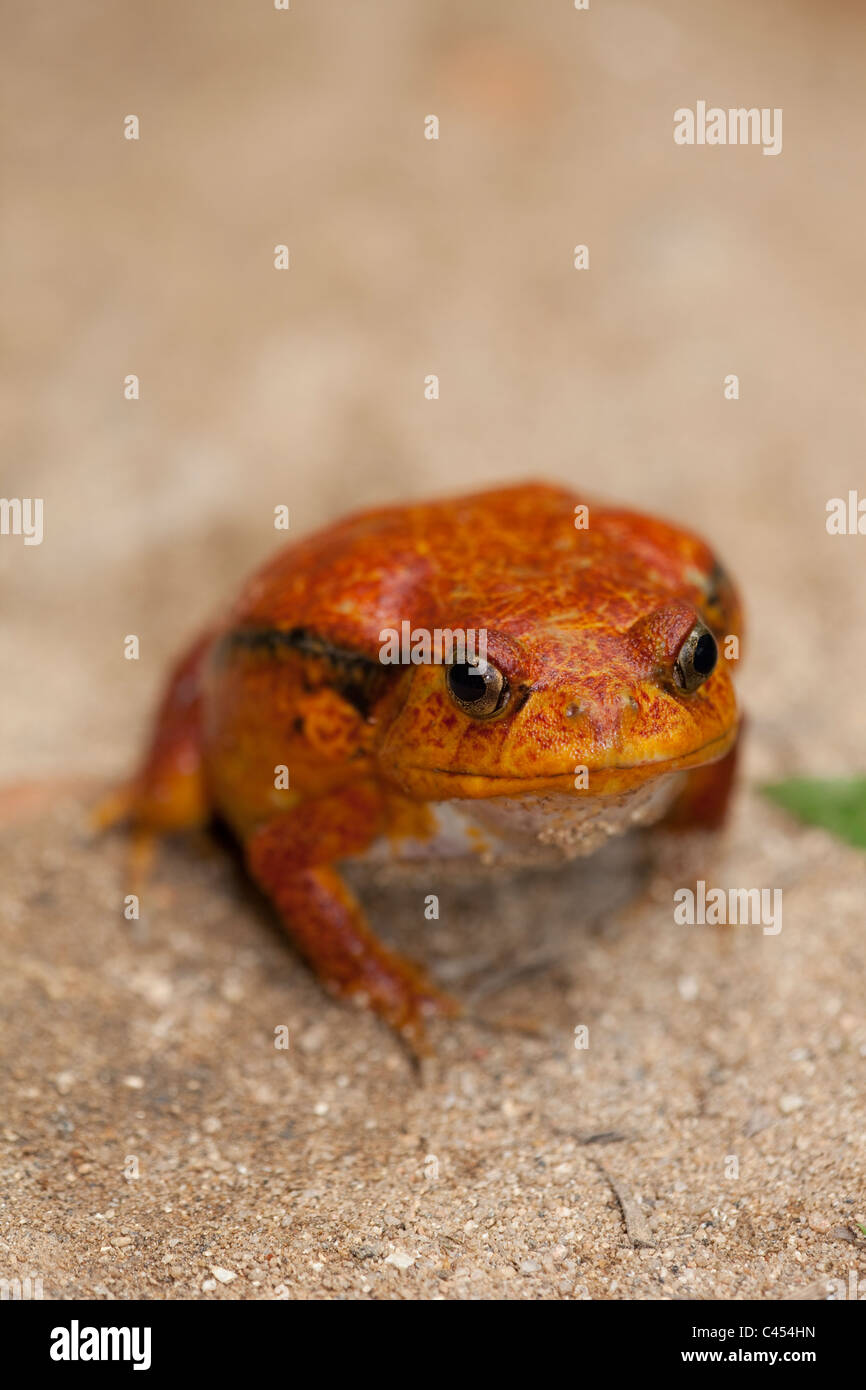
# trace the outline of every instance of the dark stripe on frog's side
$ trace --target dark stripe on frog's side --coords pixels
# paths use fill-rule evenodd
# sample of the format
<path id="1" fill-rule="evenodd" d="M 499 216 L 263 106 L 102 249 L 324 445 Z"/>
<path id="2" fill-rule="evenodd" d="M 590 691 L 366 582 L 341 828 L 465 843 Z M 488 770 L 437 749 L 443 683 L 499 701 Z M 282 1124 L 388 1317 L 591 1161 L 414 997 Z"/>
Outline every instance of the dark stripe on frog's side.
<path id="1" fill-rule="evenodd" d="M 296 652 L 300 655 L 327 662 L 332 671 L 332 686 L 365 719 L 381 695 L 388 680 L 394 678 L 382 664 L 352 650 L 339 647 L 307 629 L 238 628 L 226 633 L 217 644 L 215 658 L 218 663 L 226 661 L 237 651 L 263 652 L 271 654 Z"/>

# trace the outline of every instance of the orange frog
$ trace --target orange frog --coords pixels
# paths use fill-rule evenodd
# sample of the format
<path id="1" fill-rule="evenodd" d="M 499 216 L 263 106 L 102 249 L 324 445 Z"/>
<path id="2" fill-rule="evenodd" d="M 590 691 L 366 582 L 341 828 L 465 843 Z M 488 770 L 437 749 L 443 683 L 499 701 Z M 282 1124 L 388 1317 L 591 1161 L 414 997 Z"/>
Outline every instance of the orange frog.
<path id="1" fill-rule="evenodd" d="M 119 807 L 141 839 L 220 818 L 241 843 L 250 873 L 273 903 L 292 940 L 333 994 L 359 997 L 419 1047 L 427 1018 L 456 1008 L 416 967 L 380 944 L 339 874 L 340 861 L 481 856 L 486 862 L 587 853 L 609 835 L 668 814 L 681 823 L 716 825 L 724 814 L 734 761 L 739 719 L 724 645 L 741 630 L 736 592 L 706 545 L 689 531 L 619 508 L 590 504 L 560 487 L 530 483 L 450 499 L 363 511 L 284 549 L 249 581 L 231 612 L 187 653 L 170 678 L 145 760 Z M 441 634 L 446 661 L 383 661 L 388 632 L 405 632 Z M 487 641 L 484 654 L 447 646 L 468 632 Z M 440 652 L 422 641 L 420 655 Z"/>

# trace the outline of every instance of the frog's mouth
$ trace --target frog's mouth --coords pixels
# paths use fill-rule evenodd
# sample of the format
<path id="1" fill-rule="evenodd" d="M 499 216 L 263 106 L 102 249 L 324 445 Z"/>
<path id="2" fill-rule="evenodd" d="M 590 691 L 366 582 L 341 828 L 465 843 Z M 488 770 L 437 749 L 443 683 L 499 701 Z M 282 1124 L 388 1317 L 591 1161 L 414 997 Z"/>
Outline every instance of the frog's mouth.
<path id="1" fill-rule="evenodd" d="M 632 763 L 616 763 L 588 770 L 585 787 L 581 785 L 576 768 L 563 773 L 538 776 L 524 776 L 507 773 L 478 773 L 459 769 L 408 767 L 400 771 L 400 782 L 409 793 L 433 800 L 457 798 L 476 799 L 548 794 L 568 792 L 572 795 L 596 797 L 619 796 L 654 779 L 716 762 L 728 753 L 736 740 L 738 729 L 737 724 L 724 734 L 689 752 L 672 758 Z"/>

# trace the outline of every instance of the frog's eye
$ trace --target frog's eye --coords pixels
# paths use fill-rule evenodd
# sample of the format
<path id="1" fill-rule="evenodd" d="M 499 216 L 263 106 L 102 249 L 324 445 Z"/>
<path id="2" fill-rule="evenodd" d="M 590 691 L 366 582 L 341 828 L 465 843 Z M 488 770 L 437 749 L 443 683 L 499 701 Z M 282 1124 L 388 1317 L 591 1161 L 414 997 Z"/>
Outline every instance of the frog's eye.
<path id="1" fill-rule="evenodd" d="M 715 639 L 704 623 L 698 620 L 693 627 L 680 648 L 674 667 L 674 678 L 678 686 L 683 690 L 690 693 L 696 690 L 713 671 L 718 660 L 718 647 Z"/>
<path id="2" fill-rule="evenodd" d="M 488 719 L 499 713 L 506 705 L 510 696 L 510 687 L 505 676 L 488 661 L 483 672 L 479 672 L 476 663 L 458 663 L 447 668 L 445 680 L 449 695 L 455 704 L 465 713 L 474 718 Z"/>

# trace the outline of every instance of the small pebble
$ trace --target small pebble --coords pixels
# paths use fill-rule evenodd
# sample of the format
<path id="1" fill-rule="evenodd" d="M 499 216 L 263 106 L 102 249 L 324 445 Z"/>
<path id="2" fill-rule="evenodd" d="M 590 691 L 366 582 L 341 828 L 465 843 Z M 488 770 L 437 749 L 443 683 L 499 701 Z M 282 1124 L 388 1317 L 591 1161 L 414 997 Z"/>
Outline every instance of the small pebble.
<path id="1" fill-rule="evenodd" d="M 832 1238 L 843 1240 L 852 1244 L 855 1238 L 849 1227 L 840 1224 L 833 1227 L 829 1233 Z"/>
<path id="2" fill-rule="evenodd" d="M 781 1096 L 778 1103 L 780 1111 L 784 1114 L 790 1114 L 803 1107 L 805 1102 L 801 1096 L 793 1094 L 786 1094 Z"/>
<path id="3" fill-rule="evenodd" d="M 392 1265 L 400 1269 L 407 1269 L 415 1264 L 415 1257 L 404 1251 L 396 1250 L 387 1256 L 384 1263 Z"/>

